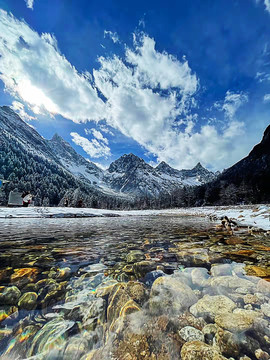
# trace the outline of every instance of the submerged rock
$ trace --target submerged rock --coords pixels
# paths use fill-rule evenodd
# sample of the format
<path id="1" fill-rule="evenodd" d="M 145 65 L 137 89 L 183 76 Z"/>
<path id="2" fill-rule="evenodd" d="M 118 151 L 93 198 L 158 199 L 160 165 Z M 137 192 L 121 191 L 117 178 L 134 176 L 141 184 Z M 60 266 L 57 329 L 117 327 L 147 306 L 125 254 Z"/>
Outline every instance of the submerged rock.
<path id="1" fill-rule="evenodd" d="M 228 330 L 232 332 L 240 332 L 249 330 L 253 328 L 254 320 L 257 318 L 262 317 L 261 313 L 250 310 L 238 309 L 237 309 L 232 313 L 222 313 L 216 316 L 215 319 L 215 323 L 222 328 Z"/>
<path id="2" fill-rule="evenodd" d="M 149 304 L 151 311 L 156 312 L 173 312 L 180 313 L 187 309 L 197 301 L 197 297 L 196 296 L 190 287 L 184 284 L 177 278 L 169 276 L 163 276 L 156 279 L 152 286 L 151 291 Z"/>
<path id="3" fill-rule="evenodd" d="M 1 294 L 0 295 L 0 304 L 7 305 L 17 305 L 19 299 L 21 295 L 21 293 L 19 289 L 15 286 L 10 286 L 12 287 L 5 287 Z"/>
<path id="4" fill-rule="evenodd" d="M 270 318 L 270 304 L 262 304 L 261 307 L 261 309 L 264 315 Z"/>
<path id="5" fill-rule="evenodd" d="M 35 309 L 37 305 L 37 301 L 38 295 L 34 292 L 26 292 L 28 293 L 24 293 L 20 298 L 18 302 L 18 305 L 20 309 L 30 310 L 34 310 Z"/>
<path id="6" fill-rule="evenodd" d="M 29 283 L 35 282 L 39 271 L 37 268 L 21 268 L 19 269 L 15 269 L 13 274 L 11 276 L 11 282 L 15 284 L 20 288 L 21 288 L 28 284 Z"/>
<path id="7" fill-rule="evenodd" d="M 192 341 L 184 344 L 181 350 L 181 359 L 184 360 L 226 360 L 226 358 L 221 355 L 216 348 L 215 348 L 204 343 L 200 341 Z"/>
<path id="8" fill-rule="evenodd" d="M 270 296 L 270 282 L 269 282 L 265 280 L 261 279 L 257 284 L 257 291 L 267 295 Z"/>
<path id="9" fill-rule="evenodd" d="M 140 250 L 131 250 L 128 254 L 126 259 L 127 263 L 133 263 L 141 261 L 145 259 L 144 253 Z"/>
<path id="10" fill-rule="evenodd" d="M 252 282 L 248 280 L 241 278 L 237 276 L 217 276 L 219 277 L 214 277 L 209 281 L 209 285 L 213 287 L 214 288 L 220 288 L 228 291 L 230 290 L 234 290 L 238 288 L 240 288 L 244 289 L 245 293 L 255 291 L 256 287 L 256 285 Z"/>
<path id="11" fill-rule="evenodd" d="M 45 353 L 52 349 L 57 348 L 55 349 L 60 349 L 65 346 L 65 345 L 69 330 L 75 326 L 75 321 L 67 321 L 62 317 L 57 317 L 47 323 L 37 332 L 32 341 L 31 346 L 28 352 L 27 356 L 32 356 L 37 355 L 43 352 Z"/>
<path id="12" fill-rule="evenodd" d="M 204 342 L 204 334 L 199 330 L 191 326 L 186 326 L 177 332 L 179 333 L 179 334 L 182 339 L 188 342 L 188 341 L 192 341 L 196 340 Z"/>
<path id="13" fill-rule="evenodd" d="M 230 299 L 227 297 L 223 295 L 219 295 L 213 296 L 206 295 L 190 308 L 190 312 L 195 316 L 201 316 L 212 321 L 214 320 L 217 315 L 224 313 L 230 313 L 236 308 L 236 304 Z"/>

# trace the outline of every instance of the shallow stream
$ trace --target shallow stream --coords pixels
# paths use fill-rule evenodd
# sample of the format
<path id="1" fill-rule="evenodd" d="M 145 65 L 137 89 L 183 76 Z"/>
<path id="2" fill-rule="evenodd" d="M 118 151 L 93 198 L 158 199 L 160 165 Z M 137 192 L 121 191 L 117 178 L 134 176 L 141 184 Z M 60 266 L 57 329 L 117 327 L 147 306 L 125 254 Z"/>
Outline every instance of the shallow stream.
<path id="1" fill-rule="evenodd" d="M 250 231 L 246 228 L 237 229 L 233 232 L 226 231 L 205 218 L 166 216 L 137 216 L 129 217 L 62 219 L 7 219 L 0 221 L 0 353 L 1 359 L 78 359 L 89 360 L 116 359 L 125 360 L 146 359 L 157 360 L 182 359 L 186 360 L 215 359 L 266 359 L 270 350 L 270 238 L 267 233 Z"/>

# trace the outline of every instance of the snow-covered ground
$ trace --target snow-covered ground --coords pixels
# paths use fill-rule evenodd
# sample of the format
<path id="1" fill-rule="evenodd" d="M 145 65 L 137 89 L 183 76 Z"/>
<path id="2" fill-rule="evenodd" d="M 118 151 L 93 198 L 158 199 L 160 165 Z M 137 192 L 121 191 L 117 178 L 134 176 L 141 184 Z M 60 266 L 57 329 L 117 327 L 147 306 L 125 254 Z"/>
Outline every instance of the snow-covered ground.
<path id="1" fill-rule="evenodd" d="M 202 207 L 194 208 L 185 208 L 161 210 L 136 210 L 124 211 L 84 208 L 43 207 L 15 208 L 0 208 L 0 219 L 25 218 L 34 218 L 81 217 L 92 217 L 97 216 L 101 217 L 112 216 L 164 216 L 168 215 L 175 216 L 215 216 L 219 218 L 226 215 L 230 218 L 235 218 L 241 225 L 249 225 L 267 230 L 270 230 L 270 205 L 241 205 L 237 206 Z"/>

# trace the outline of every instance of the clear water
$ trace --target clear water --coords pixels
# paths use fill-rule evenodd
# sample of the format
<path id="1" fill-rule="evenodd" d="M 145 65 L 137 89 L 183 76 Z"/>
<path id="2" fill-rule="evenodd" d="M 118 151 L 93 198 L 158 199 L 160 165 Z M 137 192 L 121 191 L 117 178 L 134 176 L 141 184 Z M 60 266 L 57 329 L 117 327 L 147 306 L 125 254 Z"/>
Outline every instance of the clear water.
<path id="1" fill-rule="evenodd" d="M 268 280 L 270 240 L 263 234 L 249 234 L 245 228 L 232 234 L 214 229 L 214 224 L 202 218 L 161 216 L 118 218 L 40 219 L 7 219 L 0 222 L 0 353 L 2 359 L 179 359 L 183 344 L 192 338 L 184 339 L 185 325 L 202 332 L 197 334 L 198 338 L 209 346 L 216 346 L 221 355 L 238 359 L 245 355 L 256 359 L 255 350 L 267 351 L 270 346 L 270 327 L 268 309 L 270 295 L 258 275 Z M 206 333 L 206 324 L 215 324 L 215 318 L 207 313 L 195 314 L 187 297 L 186 306 L 181 305 L 181 283 L 192 291 L 191 300 L 193 305 L 205 296 L 224 296 L 235 303 L 235 307 L 252 313 L 243 313 L 254 317 L 252 325 L 242 329 L 235 329 L 230 325 L 222 328 L 218 319 L 218 328 L 223 334 Z M 166 276 L 173 285 L 165 285 L 157 296 L 152 285 L 158 276 Z M 239 287 L 233 283 L 235 279 L 239 279 Z M 119 283 L 124 284 L 119 291 Z"/>

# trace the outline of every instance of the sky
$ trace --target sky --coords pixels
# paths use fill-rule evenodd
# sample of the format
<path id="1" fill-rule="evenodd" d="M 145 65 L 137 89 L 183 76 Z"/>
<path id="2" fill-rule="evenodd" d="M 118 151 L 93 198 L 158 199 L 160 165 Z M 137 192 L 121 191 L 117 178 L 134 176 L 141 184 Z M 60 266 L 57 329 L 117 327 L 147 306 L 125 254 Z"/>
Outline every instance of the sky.
<path id="1" fill-rule="evenodd" d="M 50 139 L 56 132 L 72 145 L 82 156 L 104 167 L 125 153 L 134 153 L 153 166 L 163 161 L 178 169 L 191 168 L 199 162 L 210 170 L 221 170 L 230 166 L 248 154 L 254 145 L 261 140 L 265 128 L 269 125 L 270 97 L 270 0 L 166 0 L 109 1 L 69 0 L 0 0 L 0 105 L 9 105 L 45 138 Z"/>

